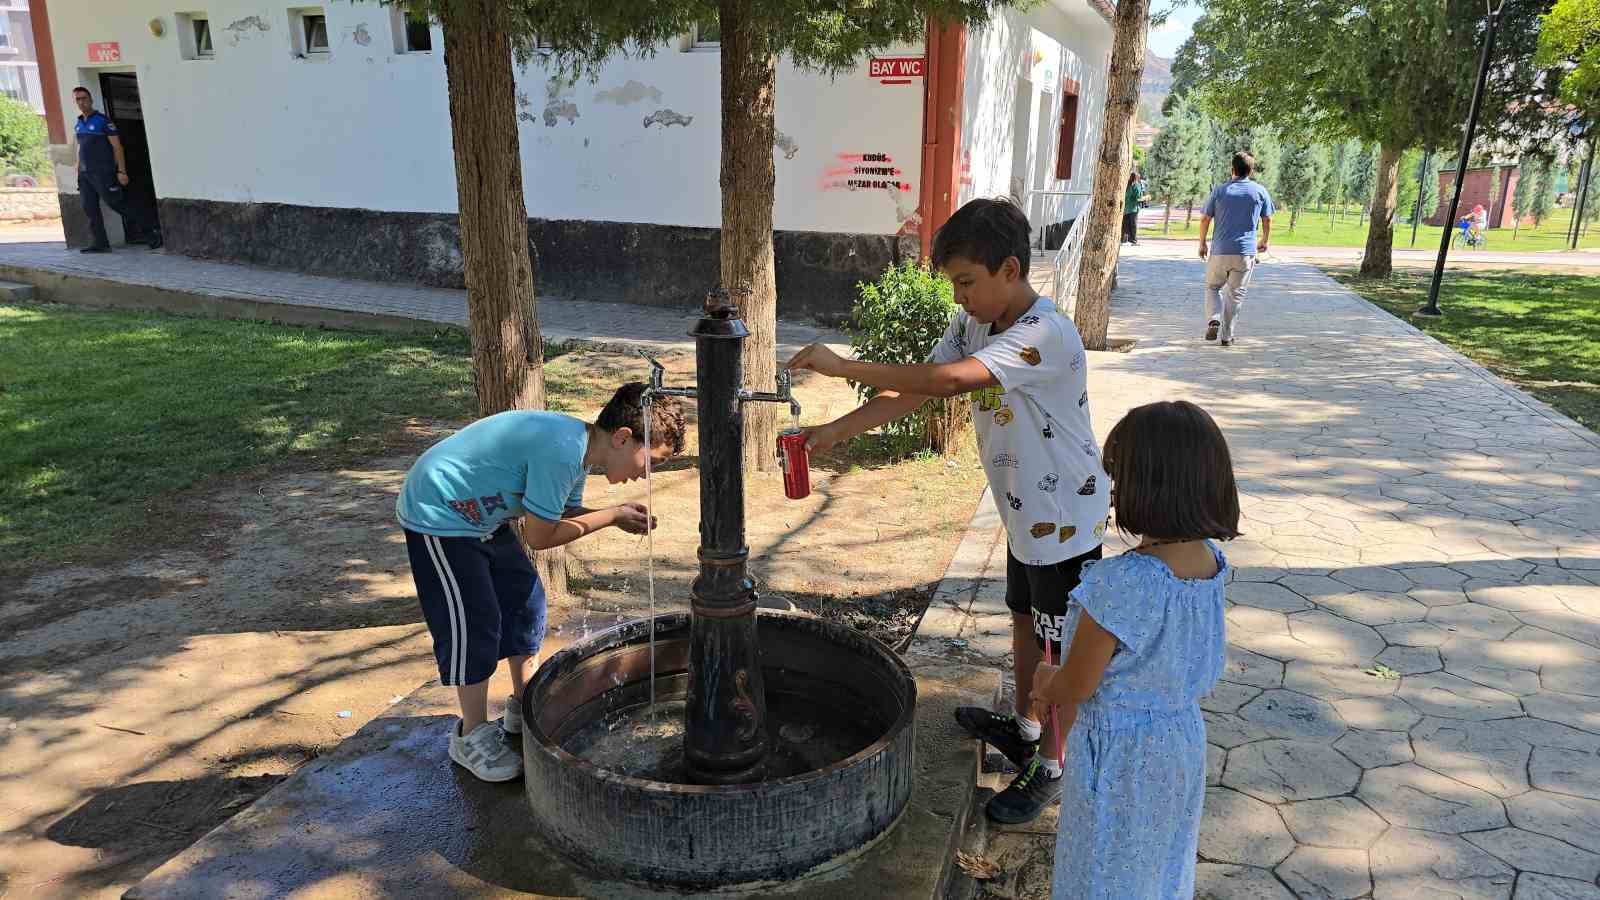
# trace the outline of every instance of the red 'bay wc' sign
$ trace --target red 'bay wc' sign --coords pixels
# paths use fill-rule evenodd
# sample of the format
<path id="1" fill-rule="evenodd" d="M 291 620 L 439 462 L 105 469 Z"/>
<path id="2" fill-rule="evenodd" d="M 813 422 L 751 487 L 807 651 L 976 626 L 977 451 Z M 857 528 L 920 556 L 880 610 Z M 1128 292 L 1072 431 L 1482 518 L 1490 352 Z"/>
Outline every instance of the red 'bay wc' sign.
<path id="1" fill-rule="evenodd" d="M 88 44 L 88 61 L 96 63 L 120 62 L 122 59 L 119 42 L 93 42 Z"/>
<path id="2" fill-rule="evenodd" d="M 872 58 L 869 63 L 869 78 L 879 79 L 886 84 L 903 84 L 910 83 L 910 79 L 923 77 L 925 72 L 925 57 L 883 57 L 881 58 Z"/>

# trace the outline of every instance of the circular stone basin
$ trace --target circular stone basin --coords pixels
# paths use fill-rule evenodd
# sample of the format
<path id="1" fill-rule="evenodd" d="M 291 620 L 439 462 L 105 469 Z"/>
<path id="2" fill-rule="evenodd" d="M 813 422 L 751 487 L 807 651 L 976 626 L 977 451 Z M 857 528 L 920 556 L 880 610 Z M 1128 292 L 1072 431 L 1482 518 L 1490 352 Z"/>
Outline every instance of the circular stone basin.
<path id="1" fill-rule="evenodd" d="M 757 626 L 768 710 L 769 780 L 750 784 L 710 786 L 687 783 L 682 764 L 682 712 L 688 681 L 689 616 L 684 612 L 656 617 L 654 699 L 652 711 L 649 620 L 628 623 L 562 650 L 540 667 L 523 698 L 525 790 L 540 835 L 577 865 L 598 875 L 642 883 L 696 889 L 738 887 L 799 877 L 845 861 L 892 828 L 909 800 L 913 781 L 913 718 L 916 690 L 911 672 L 894 653 L 867 635 L 813 617 L 762 611 Z"/>

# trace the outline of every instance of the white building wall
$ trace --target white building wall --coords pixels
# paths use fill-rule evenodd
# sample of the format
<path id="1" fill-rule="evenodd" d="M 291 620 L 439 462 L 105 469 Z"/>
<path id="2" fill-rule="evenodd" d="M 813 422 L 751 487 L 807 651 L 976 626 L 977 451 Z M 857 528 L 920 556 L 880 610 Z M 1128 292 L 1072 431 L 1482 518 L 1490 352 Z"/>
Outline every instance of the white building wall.
<path id="1" fill-rule="evenodd" d="M 1069 14 L 1054 3 L 1043 3 L 1024 14 L 1009 9 L 969 37 L 962 130 L 963 154 L 962 202 L 978 197 L 1010 196 L 1025 207 L 1036 230 L 1079 216 L 1092 185 L 1104 111 L 1111 26 L 1084 4 Z M 1079 82 L 1077 136 L 1070 179 L 1055 178 L 1064 77 Z"/>
<path id="2" fill-rule="evenodd" d="M 184 0 L 57 0 L 51 4 L 51 25 L 65 111 L 73 110 L 69 91 L 80 83 L 99 96 L 98 73 L 129 70 L 138 76 L 157 192 L 160 197 L 453 214 L 456 205 L 441 34 L 435 28 L 432 54 L 398 54 L 389 9 L 374 2 L 325 2 L 331 53 L 297 59 L 292 50 L 290 8 L 307 0 Z M 670 48 L 645 59 L 610 62 L 595 83 L 553 84 L 538 63 L 519 74 L 519 127 L 530 217 L 714 227 L 720 222 L 718 53 Z M 787 137 L 775 156 L 778 173 L 775 224 L 783 230 L 894 234 L 915 209 L 920 173 L 922 82 L 884 86 L 861 70 L 832 80 L 783 65 L 779 69 L 777 127 Z M 907 191 L 851 190 L 836 185 L 852 154 L 887 154 Z M 184 59 L 178 12 L 209 16 L 216 54 L 211 59 Z M 91 63 L 90 42 L 119 42 L 121 63 Z M 69 167 L 57 174 L 63 187 L 76 183 Z"/>

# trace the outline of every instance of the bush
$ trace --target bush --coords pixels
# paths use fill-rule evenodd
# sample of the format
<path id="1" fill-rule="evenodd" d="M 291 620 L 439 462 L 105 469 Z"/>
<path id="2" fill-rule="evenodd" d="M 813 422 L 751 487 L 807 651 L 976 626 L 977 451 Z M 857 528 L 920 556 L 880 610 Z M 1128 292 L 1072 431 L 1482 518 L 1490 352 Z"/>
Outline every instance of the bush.
<path id="1" fill-rule="evenodd" d="M 30 106 L 0 94 L 0 163 L 9 171 L 21 172 L 39 178 L 48 170 L 49 164 L 46 150 L 47 132 L 42 119 Z"/>
<path id="2" fill-rule="evenodd" d="M 950 280 L 931 271 L 925 263 L 907 262 L 888 267 L 875 283 L 859 283 L 860 297 L 853 310 L 851 345 L 856 357 L 864 361 L 902 365 L 923 363 L 943 335 L 957 309 Z M 931 400 L 915 413 L 881 427 L 894 453 L 907 456 L 927 449 L 947 455 L 957 448 L 970 418 L 970 406 L 965 396 Z M 851 382 L 862 401 L 875 396 L 877 388 Z"/>

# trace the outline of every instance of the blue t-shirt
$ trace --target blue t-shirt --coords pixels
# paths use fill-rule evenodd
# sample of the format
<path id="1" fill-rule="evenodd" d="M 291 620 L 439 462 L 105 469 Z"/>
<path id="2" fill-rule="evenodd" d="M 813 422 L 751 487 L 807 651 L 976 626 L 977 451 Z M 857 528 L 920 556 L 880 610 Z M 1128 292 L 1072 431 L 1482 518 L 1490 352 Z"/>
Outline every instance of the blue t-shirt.
<path id="1" fill-rule="evenodd" d="M 86 116 L 80 115 L 77 119 L 75 131 L 79 149 L 80 170 L 98 174 L 115 173 L 116 168 L 114 152 L 108 137 L 119 135 L 116 125 L 101 112 L 96 111 Z"/>
<path id="2" fill-rule="evenodd" d="M 1211 252 L 1217 255 L 1255 256 L 1257 251 L 1257 230 L 1260 219 L 1273 216 L 1274 207 L 1268 191 L 1255 181 L 1248 179 L 1236 179 L 1218 187 L 1208 198 L 1201 212 L 1215 221 Z"/>
<path id="3" fill-rule="evenodd" d="M 588 434 L 586 423 L 570 416 L 545 411 L 508 411 L 478 420 L 428 449 L 410 468 L 396 503 L 396 517 L 405 528 L 421 533 L 447 537 L 482 537 L 493 533 L 505 520 L 529 514 L 557 522 L 567 508 L 580 507 L 586 474 L 583 463 Z"/>

